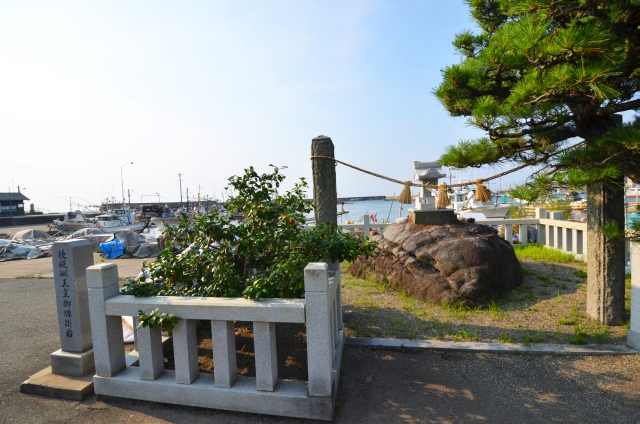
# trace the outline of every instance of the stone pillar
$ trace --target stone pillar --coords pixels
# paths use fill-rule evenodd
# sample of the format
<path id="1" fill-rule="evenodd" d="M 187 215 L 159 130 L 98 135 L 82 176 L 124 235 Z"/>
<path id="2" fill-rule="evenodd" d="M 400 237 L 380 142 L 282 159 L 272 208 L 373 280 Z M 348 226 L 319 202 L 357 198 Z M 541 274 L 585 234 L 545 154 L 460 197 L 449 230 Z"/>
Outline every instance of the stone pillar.
<path id="1" fill-rule="evenodd" d="M 594 183 L 587 186 L 587 236 L 588 240 L 587 251 L 588 258 L 587 297 L 587 313 L 602 324 L 613 325 L 618 325 L 624 320 L 624 265 L 624 239 L 608 237 L 603 234 L 602 230 L 605 225 L 614 221 L 618 224 L 621 234 L 624 228 L 624 189 L 611 189 L 601 183 Z M 622 186 L 622 178 L 619 185 Z"/>
<path id="2" fill-rule="evenodd" d="M 61 349 L 51 354 L 52 373 L 61 375 L 79 377 L 95 371 L 90 318 L 89 313 L 86 268 L 93 265 L 93 251 L 91 242 L 87 240 L 68 240 L 54 243 L 52 250 L 54 277 Z"/>
<path id="3" fill-rule="evenodd" d="M 337 227 L 337 190 L 336 181 L 335 162 L 328 159 L 317 158 L 312 160 L 314 206 L 315 224 L 328 222 Z M 312 140 L 311 153 L 312 156 L 325 156 L 334 158 L 334 146 L 331 139 L 325 135 L 320 135 Z"/>
<path id="4" fill-rule="evenodd" d="M 640 350 L 640 242 L 632 242 L 630 247 L 631 261 L 631 305 L 630 310 L 631 314 L 630 319 L 630 327 L 628 331 L 627 344 L 632 347 Z"/>
<path id="5" fill-rule="evenodd" d="M 309 263 L 304 269 L 305 296 L 307 320 L 306 324 L 307 328 L 308 381 L 309 396 L 316 397 L 330 397 L 332 393 L 332 367 L 334 348 L 332 341 L 330 313 L 330 306 L 328 300 L 328 263 Z"/>

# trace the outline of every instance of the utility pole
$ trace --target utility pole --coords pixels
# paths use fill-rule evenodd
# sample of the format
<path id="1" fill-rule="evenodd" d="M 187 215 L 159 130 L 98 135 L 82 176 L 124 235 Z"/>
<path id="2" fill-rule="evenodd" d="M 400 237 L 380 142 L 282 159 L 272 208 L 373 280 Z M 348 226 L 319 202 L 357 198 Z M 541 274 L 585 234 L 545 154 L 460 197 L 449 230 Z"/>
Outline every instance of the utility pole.
<path id="1" fill-rule="evenodd" d="M 9 204 L 10 208 L 9 209 L 10 213 L 10 217 L 11 225 L 13 225 L 12 207 L 12 202 L 11 185 L 9 188 Z M 13 181 L 12 179 L 12 183 L 13 185 Z"/>
<path id="2" fill-rule="evenodd" d="M 180 206 L 182 206 L 182 194 L 181 177 L 181 173 L 177 174 L 179 175 L 180 187 Z"/>
<path id="3" fill-rule="evenodd" d="M 131 204 L 130 199 L 130 189 L 127 190 L 128 194 L 128 197 L 129 209 Z"/>
<path id="4" fill-rule="evenodd" d="M 189 189 L 187 188 L 186 193 L 187 204 L 186 206 L 188 211 L 189 207 Z"/>

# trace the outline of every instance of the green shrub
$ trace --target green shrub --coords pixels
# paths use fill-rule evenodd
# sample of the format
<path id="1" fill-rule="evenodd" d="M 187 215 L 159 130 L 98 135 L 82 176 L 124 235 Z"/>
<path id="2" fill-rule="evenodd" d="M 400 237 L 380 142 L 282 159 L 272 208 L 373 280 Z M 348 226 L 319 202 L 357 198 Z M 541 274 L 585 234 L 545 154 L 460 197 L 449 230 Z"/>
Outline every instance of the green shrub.
<path id="1" fill-rule="evenodd" d="M 335 226 L 326 223 L 308 231 L 302 228 L 306 216 L 311 210 L 311 202 L 305 199 L 306 182 L 303 178 L 288 192 L 281 194 L 277 191 L 285 177 L 275 167 L 272 173 L 259 175 L 251 166 L 243 175 L 229 178 L 230 188 L 237 195 L 226 202 L 225 208 L 230 212 L 241 211 L 244 218 L 239 222 L 232 221 L 230 216 L 214 210 L 203 216 L 189 219 L 185 214 L 178 226 L 166 228 L 164 236 L 171 242 L 154 263 L 145 263 L 152 278 L 142 276 L 129 281 L 121 291 L 125 294 L 140 296 L 169 295 L 188 296 L 244 297 L 250 299 L 270 297 L 300 298 L 304 296 L 304 268 L 310 262 L 355 260 L 360 254 L 371 255 L 377 244 L 347 233 L 338 232 Z M 178 254 L 173 253 L 171 244 L 179 246 L 182 251 Z"/>

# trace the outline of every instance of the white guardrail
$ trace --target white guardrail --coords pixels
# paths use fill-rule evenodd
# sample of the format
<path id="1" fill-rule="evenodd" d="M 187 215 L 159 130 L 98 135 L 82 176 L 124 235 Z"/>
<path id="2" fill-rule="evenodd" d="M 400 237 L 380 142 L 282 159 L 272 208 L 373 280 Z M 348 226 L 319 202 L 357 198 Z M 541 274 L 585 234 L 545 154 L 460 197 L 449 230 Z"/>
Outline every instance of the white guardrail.
<path id="1" fill-rule="evenodd" d="M 99 264 L 87 268 L 87 282 L 95 363 L 94 390 L 99 395 L 235 411 L 326 420 L 332 420 L 344 342 L 339 264 L 311 263 L 304 269 L 305 299 L 267 299 L 252 301 L 241 298 L 216 298 L 160 296 L 143 298 L 120 294 L 116 264 Z M 306 323 L 308 367 L 308 381 L 278 379 L 275 322 Z M 141 328 L 135 332 L 137 350 L 125 356 L 121 316 L 136 316 L 139 309 L 148 312 L 156 308 L 165 313 L 173 313 L 180 318 L 172 333 L 175 370 L 164 370 L 161 328 Z M 253 321 L 256 377 L 237 376 L 234 321 Z M 199 320 L 211 320 L 214 367 L 214 373 L 199 372 L 196 324 Z"/>

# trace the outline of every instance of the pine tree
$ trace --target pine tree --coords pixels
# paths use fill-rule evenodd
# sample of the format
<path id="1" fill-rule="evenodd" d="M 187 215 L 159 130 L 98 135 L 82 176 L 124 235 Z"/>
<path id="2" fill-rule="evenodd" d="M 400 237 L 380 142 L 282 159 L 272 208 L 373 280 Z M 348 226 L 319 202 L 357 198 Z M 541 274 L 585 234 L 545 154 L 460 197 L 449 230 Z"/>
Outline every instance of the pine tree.
<path id="1" fill-rule="evenodd" d="M 624 212 L 623 175 L 640 183 L 640 119 L 623 125 L 620 112 L 640 109 L 640 0 L 467 0 L 473 18 L 480 28 L 479 32 L 468 31 L 457 35 L 453 44 L 463 57 L 462 61 L 443 70 L 443 80 L 434 93 L 451 115 L 467 117 L 468 123 L 487 132 L 487 137 L 449 146 L 441 158 L 442 164 L 459 167 L 479 167 L 483 165 L 512 166 L 532 165 L 532 178 L 513 192 L 520 197 L 531 198 L 553 187 L 586 187 L 588 198 L 588 289 L 587 312 L 602 323 L 618 324 L 624 320 L 624 244 L 622 239 L 605 235 L 603 228 L 623 230 Z"/>

